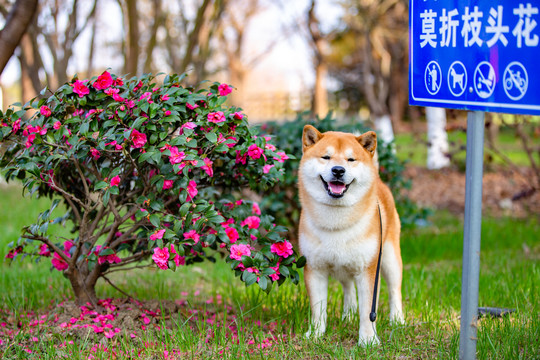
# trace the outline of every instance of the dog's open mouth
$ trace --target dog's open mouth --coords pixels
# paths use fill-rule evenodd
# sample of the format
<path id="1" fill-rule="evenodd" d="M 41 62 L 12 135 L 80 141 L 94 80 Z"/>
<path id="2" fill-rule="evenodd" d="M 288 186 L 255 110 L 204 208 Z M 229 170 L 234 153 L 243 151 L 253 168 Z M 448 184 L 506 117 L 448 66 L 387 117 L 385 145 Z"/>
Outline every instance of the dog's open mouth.
<path id="1" fill-rule="evenodd" d="M 342 197 L 344 194 L 348 189 L 350 184 L 345 184 L 345 183 L 341 181 L 335 180 L 328 182 L 325 181 L 322 177 L 323 176 L 320 177 L 325 188 L 327 192 L 331 197 L 338 198 Z"/>

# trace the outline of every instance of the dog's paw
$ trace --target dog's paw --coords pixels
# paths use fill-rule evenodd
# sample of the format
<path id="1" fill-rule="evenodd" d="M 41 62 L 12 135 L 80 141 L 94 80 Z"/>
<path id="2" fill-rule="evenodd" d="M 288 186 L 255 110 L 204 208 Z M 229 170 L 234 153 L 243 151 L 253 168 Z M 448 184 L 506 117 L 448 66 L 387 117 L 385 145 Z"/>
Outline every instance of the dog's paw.
<path id="1" fill-rule="evenodd" d="M 356 314 L 356 312 L 352 310 L 351 311 L 345 312 L 342 313 L 341 320 L 344 321 L 350 322 L 353 321 Z"/>
<path id="2" fill-rule="evenodd" d="M 373 335 L 374 336 L 362 336 L 360 337 L 358 342 L 358 346 L 365 348 L 375 346 L 379 346 L 380 344 L 380 342 L 377 336 Z"/>
<path id="3" fill-rule="evenodd" d="M 402 313 L 397 313 L 395 314 L 391 314 L 390 317 L 390 324 L 394 326 L 405 325 L 406 323 L 404 317 Z"/>
<path id="4" fill-rule="evenodd" d="M 324 333 L 324 329 L 323 331 L 317 329 L 313 331 L 312 331 L 311 327 L 304 335 L 305 338 L 308 339 L 318 339 L 322 337 Z"/>

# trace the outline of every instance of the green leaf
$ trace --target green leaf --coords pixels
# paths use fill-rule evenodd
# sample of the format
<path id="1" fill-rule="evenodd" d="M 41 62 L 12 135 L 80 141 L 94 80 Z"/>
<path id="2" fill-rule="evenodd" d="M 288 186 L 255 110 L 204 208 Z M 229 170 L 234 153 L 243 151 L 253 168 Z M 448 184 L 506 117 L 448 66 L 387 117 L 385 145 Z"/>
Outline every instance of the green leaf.
<path id="1" fill-rule="evenodd" d="M 147 161 L 153 154 L 152 152 L 146 152 L 139 155 L 138 160 L 139 163 Z"/>
<path id="2" fill-rule="evenodd" d="M 110 198 L 110 193 L 109 189 L 107 190 L 106 190 L 103 196 L 103 202 L 104 206 L 107 206 Z"/>
<path id="3" fill-rule="evenodd" d="M 160 226 L 160 218 L 157 214 L 153 214 L 151 215 L 150 216 L 150 221 L 153 226 L 157 228 L 158 227 Z"/>
<path id="4" fill-rule="evenodd" d="M 259 281 L 259 286 L 262 290 L 266 290 L 268 286 L 269 280 L 267 276 L 261 275 Z"/>
<path id="5" fill-rule="evenodd" d="M 212 132 L 206 133 L 205 136 L 211 143 L 216 143 L 217 141 L 217 136 L 215 132 L 213 130 Z"/>
<path id="6" fill-rule="evenodd" d="M 181 217 L 185 217 L 192 205 L 191 203 L 184 203 L 180 208 L 179 212 Z"/>
<path id="7" fill-rule="evenodd" d="M 253 264 L 253 260 L 248 256 L 243 255 L 241 258 L 241 261 L 243 265 L 247 268 L 252 266 Z"/>
<path id="8" fill-rule="evenodd" d="M 303 256 L 301 256 L 301 257 L 297 259 L 296 266 L 297 268 L 301 268 L 305 266 L 306 262 L 306 258 Z"/>
<path id="9" fill-rule="evenodd" d="M 280 266 L 279 269 L 280 274 L 284 275 L 282 276 L 288 277 L 290 275 L 289 268 L 286 266 Z"/>
<path id="10" fill-rule="evenodd" d="M 244 271 L 242 274 L 242 275 L 241 279 L 245 282 L 246 286 L 252 285 L 253 284 L 257 281 L 257 277 L 255 273 Z"/>
<path id="11" fill-rule="evenodd" d="M 103 256 L 115 254 L 115 252 L 110 248 L 103 248 L 105 249 L 100 249 L 99 256 Z"/>

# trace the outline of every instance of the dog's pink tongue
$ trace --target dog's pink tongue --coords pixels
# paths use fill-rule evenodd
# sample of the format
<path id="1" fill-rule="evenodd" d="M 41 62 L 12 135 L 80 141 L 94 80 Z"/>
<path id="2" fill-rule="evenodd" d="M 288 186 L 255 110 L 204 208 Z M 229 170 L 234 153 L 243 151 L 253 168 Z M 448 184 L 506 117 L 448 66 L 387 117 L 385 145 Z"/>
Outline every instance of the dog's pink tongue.
<path id="1" fill-rule="evenodd" d="M 343 183 L 331 182 L 328 184 L 332 193 L 337 194 L 342 194 L 346 186 Z"/>

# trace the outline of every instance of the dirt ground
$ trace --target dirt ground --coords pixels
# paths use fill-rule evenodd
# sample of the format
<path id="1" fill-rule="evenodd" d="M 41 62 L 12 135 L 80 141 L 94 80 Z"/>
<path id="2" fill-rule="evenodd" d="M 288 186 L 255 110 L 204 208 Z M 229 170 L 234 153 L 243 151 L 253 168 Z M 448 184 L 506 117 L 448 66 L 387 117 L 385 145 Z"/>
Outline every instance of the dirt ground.
<path id="1" fill-rule="evenodd" d="M 521 168 L 519 173 L 508 170 L 504 170 L 484 172 L 483 179 L 483 214 L 493 216 L 507 216 L 522 217 L 540 214 L 540 191 L 533 191 L 530 185 L 534 175 L 531 169 Z M 466 179 L 465 174 L 454 169 L 430 170 L 424 168 L 411 166 L 406 169 L 405 176 L 412 180 L 412 187 L 408 192 L 409 197 L 421 205 L 437 209 L 446 209 L 455 214 L 460 214 L 464 213 L 465 193 L 465 185 Z"/>

